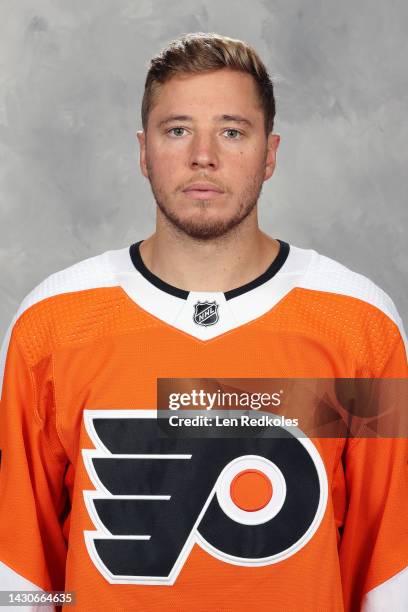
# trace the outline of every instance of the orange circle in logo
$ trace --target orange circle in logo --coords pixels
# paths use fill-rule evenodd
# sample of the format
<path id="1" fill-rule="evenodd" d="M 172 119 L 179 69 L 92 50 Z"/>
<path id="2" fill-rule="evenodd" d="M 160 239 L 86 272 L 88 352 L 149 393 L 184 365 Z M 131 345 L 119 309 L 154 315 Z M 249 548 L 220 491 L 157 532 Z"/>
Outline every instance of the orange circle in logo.
<path id="1" fill-rule="evenodd" d="M 241 509 L 245 511 L 251 512 L 260 510 L 268 504 L 272 497 L 273 492 L 271 480 L 260 470 L 252 469 L 240 471 L 233 479 L 230 486 L 230 495 L 233 502 Z"/>

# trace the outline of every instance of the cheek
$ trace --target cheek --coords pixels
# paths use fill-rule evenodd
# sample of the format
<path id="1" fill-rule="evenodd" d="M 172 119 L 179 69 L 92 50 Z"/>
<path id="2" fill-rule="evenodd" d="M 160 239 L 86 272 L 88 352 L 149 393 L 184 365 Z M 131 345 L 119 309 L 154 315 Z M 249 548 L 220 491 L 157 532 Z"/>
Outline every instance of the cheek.
<path id="1" fill-rule="evenodd" d="M 164 151 L 159 149 L 150 149 L 146 159 L 149 173 L 157 180 L 161 183 L 168 183 L 169 177 L 174 176 L 177 166 L 179 166 L 176 156 L 168 154 L 168 151 Z"/>
<path id="2" fill-rule="evenodd" d="M 175 173 L 180 166 L 185 160 L 185 152 L 181 151 L 181 148 L 174 147 L 169 150 L 169 147 L 163 148 L 158 147 L 155 152 L 152 156 L 152 160 L 156 167 L 160 169 L 160 173 L 167 176 Z"/>
<path id="3" fill-rule="evenodd" d="M 233 159 L 231 159 L 231 166 L 235 175 L 239 174 L 243 177 L 251 176 L 264 170 L 264 156 L 262 150 L 259 148 L 254 147 L 250 149 L 246 149 L 242 148 L 234 153 Z"/>
<path id="4" fill-rule="evenodd" d="M 264 156 L 263 151 L 260 147 L 252 146 L 247 148 L 243 147 L 233 152 L 233 157 L 240 163 L 242 163 L 252 167 L 259 166 L 263 161 Z"/>

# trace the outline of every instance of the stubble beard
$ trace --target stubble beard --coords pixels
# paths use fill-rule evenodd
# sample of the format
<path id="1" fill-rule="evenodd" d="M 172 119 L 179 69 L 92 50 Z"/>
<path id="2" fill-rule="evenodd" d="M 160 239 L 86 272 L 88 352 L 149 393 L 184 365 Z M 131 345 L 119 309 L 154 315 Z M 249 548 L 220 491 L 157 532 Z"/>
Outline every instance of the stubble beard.
<path id="1" fill-rule="evenodd" d="M 237 208 L 234 214 L 230 218 L 222 219 L 209 219 L 204 216 L 207 209 L 212 206 L 217 206 L 216 200 L 195 200 L 194 205 L 202 214 L 187 218 L 180 216 L 168 206 L 167 202 L 168 198 L 155 179 L 151 166 L 149 169 L 149 180 L 153 195 L 157 205 L 160 210 L 169 223 L 179 231 L 194 239 L 205 241 L 218 238 L 226 235 L 230 232 L 237 229 L 242 222 L 249 216 L 257 204 L 263 185 L 263 179 L 261 175 L 255 175 L 248 186 L 239 194 Z"/>

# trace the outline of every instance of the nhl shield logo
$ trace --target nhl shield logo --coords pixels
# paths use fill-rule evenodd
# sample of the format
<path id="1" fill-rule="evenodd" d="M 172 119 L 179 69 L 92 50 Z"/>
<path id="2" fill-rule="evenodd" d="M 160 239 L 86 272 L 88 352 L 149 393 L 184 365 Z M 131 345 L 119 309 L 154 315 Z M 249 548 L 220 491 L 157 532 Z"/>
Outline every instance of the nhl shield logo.
<path id="1" fill-rule="evenodd" d="M 206 301 L 202 302 L 198 301 L 194 306 L 195 310 L 194 314 L 193 319 L 196 324 L 204 326 L 208 326 L 213 325 L 217 323 L 219 319 L 218 310 L 218 305 L 215 301 L 211 302 Z"/>

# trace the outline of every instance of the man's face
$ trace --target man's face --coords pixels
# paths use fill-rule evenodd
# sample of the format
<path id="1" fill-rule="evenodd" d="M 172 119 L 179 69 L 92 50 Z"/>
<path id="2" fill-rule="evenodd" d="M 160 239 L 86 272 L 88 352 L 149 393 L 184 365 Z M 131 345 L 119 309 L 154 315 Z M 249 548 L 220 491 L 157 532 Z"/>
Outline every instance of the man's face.
<path id="1" fill-rule="evenodd" d="M 140 163 L 143 174 L 149 179 L 157 205 L 165 217 L 180 230 L 193 238 L 205 240 L 223 235 L 241 223 L 253 210 L 260 194 L 263 182 L 271 177 L 275 166 L 276 151 L 280 138 L 278 134 L 265 135 L 263 111 L 260 107 L 253 76 L 226 68 L 197 75 L 185 75 L 174 77 L 160 87 L 148 120 L 147 131 L 137 133 L 141 149 Z M 194 183 L 210 183 L 216 191 L 199 184 L 194 191 L 188 188 Z"/>

